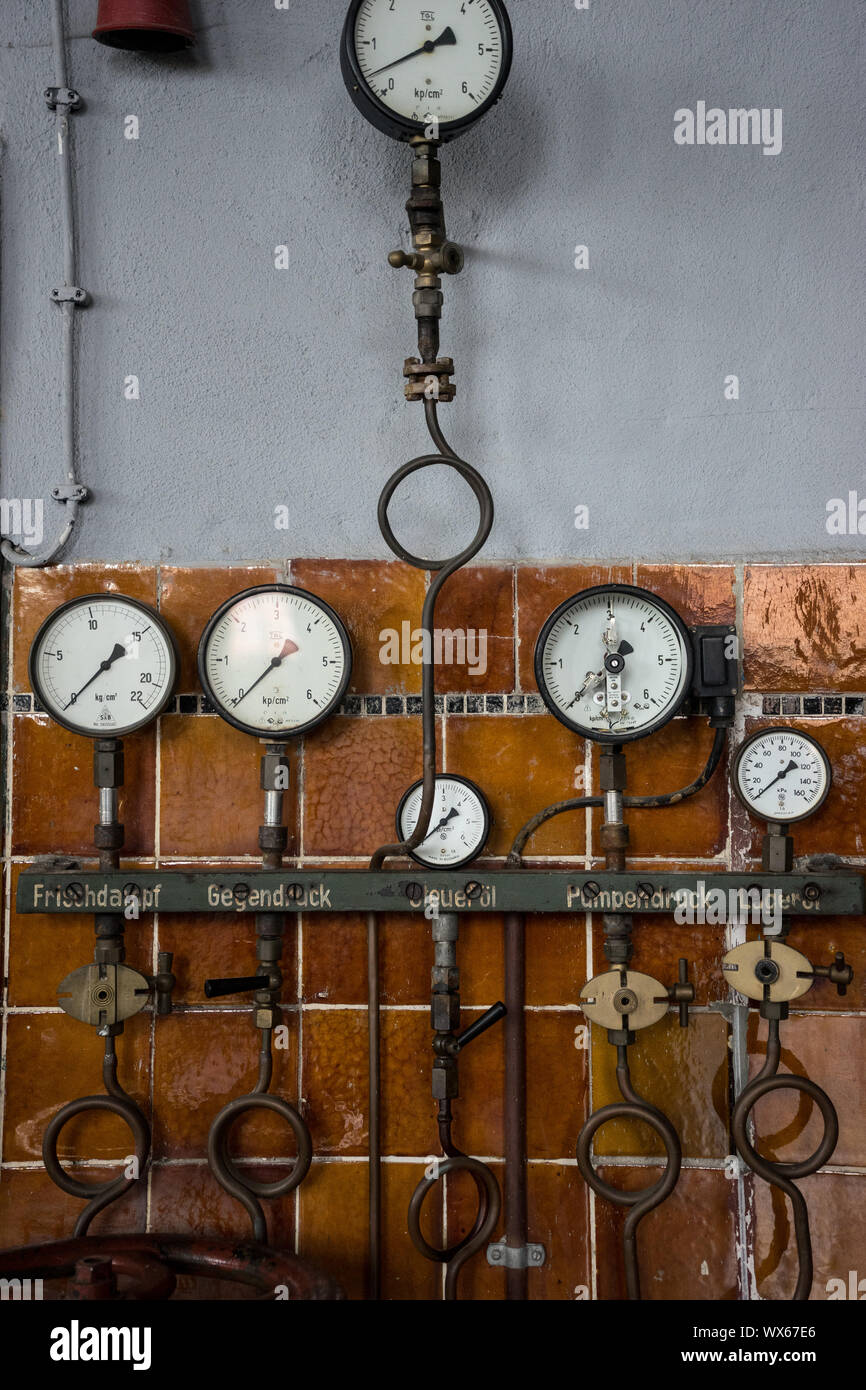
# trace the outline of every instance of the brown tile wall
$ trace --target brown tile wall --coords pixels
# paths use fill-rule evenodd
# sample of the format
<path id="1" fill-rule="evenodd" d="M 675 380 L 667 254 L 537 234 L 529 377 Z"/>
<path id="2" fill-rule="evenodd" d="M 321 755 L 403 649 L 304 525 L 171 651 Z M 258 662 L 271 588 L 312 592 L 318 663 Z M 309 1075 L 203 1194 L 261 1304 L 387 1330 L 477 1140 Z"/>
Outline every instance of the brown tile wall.
<path id="1" fill-rule="evenodd" d="M 418 623 L 427 577 L 401 564 L 307 560 L 273 568 L 79 567 L 17 572 L 11 597 L 6 750 L 10 810 L 4 852 L 4 1055 L 0 1245 L 34 1242 L 69 1235 L 80 1203 L 55 1189 L 40 1166 L 41 1131 L 62 1102 L 99 1089 L 99 1046 L 93 1033 L 56 1010 L 58 980 L 92 956 L 89 920 L 15 915 L 14 894 L 20 866 L 46 853 L 88 854 L 95 815 L 89 747 L 32 707 L 25 665 L 29 641 L 47 612 L 72 595 L 113 588 L 158 604 L 179 638 L 183 659 L 180 695 L 198 696 L 195 646 L 210 612 L 232 592 L 276 579 L 299 583 L 332 602 L 348 625 L 356 654 L 350 705 L 294 751 L 290 850 L 311 863 L 364 862 L 380 842 L 391 839 L 398 796 L 420 773 L 419 668 L 378 661 L 381 629 Z M 723 565 L 493 566 L 470 567 L 445 586 L 438 623 L 488 631 L 488 669 L 481 677 L 452 666 L 440 672 L 439 744 L 444 767 L 476 779 L 489 795 L 495 820 L 487 856 L 503 856 L 517 827 L 539 807 L 572 794 L 582 775 L 597 780 L 597 758 L 539 706 L 532 669 L 534 640 L 548 612 L 572 591 L 609 580 L 640 583 L 666 597 L 690 622 L 737 622 L 744 632 L 746 689 L 734 742 L 766 719 L 800 724 L 819 733 L 834 763 L 834 790 L 824 809 L 796 833 L 797 853 L 842 853 L 853 865 L 866 865 L 866 823 L 862 807 L 866 689 L 866 566 L 747 566 L 744 573 Z M 727 1176 L 731 1090 L 729 1029 L 714 1006 L 726 998 L 721 930 L 637 916 L 635 966 L 669 982 L 681 953 L 692 961 L 698 1006 L 686 1033 L 671 1014 L 632 1049 L 636 1087 L 670 1114 L 683 1138 L 684 1170 L 676 1193 L 640 1229 L 643 1280 L 649 1298 L 788 1298 L 795 1276 L 789 1242 L 790 1211 L 776 1190 Z M 255 968 L 250 920 L 162 915 L 127 928 L 129 962 L 150 971 L 157 949 L 173 950 L 178 981 L 174 1016 L 155 1022 L 149 1009 L 130 1022 L 119 1045 L 120 1078 L 153 1121 L 155 1159 L 146 1184 L 95 1220 L 94 1232 L 144 1228 L 246 1236 L 248 1218 L 214 1181 L 203 1161 L 209 1124 L 226 1099 L 250 1089 L 258 1039 L 243 1005 L 205 1001 L 202 980 Z M 365 926 L 360 916 L 301 917 L 286 934 L 284 1007 L 287 1046 L 276 1052 L 274 1089 L 302 1103 L 317 1157 L 298 1193 L 268 1205 L 271 1237 L 321 1262 L 358 1298 L 365 1282 L 367 1127 Z M 548 1263 L 529 1277 L 533 1299 L 622 1298 L 621 1212 L 590 1196 L 576 1172 L 573 1146 L 587 1113 L 617 1095 L 611 1050 L 598 1030 L 585 1028 L 575 1002 L 585 978 L 604 967 L 600 925 L 589 917 L 530 917 L 527 992 L 530 1238 L 547 1244 Z M 122 808 L 128 865 L 224 865 L 256 854 L 259 747 L 195 703 L 128 740 Z M 820 984 L 799 1002 L 784 1030 L 784 1066 L 825 1083 L 840 1108 L 840 1141 L 831 1166 L 803 1184 L 814 1216 L 815 1298 L 826 1298 L 832 1278 L 866 1277 L 866 1129 L 860 1097 L 866 1058 L 866 939 L 859 919 L 835 919 L 796 927 L 790 941 L 817 963 L 842 948 L 859 973 L 846 999 Z M 425 923 L 395 914 L 382 924 L 386 1297 L 428 1300 L 441 1291 L 441 1271 L 415 1254 L 404 1229 L 407 1200 L 437 1144 L 429 1083 L 429 940 Z M 700 795 L 678 809 L 630 814 L 634 862 L 652 867 L 745 868 L 760 855 L 760 833 L 731 797 L 722 771 Z M 502 1173 L 502 1032 L 493 1030 L 463 1056 L 454 1137 Z M 692 780 L 705 758 L 711 736 L 702 720 L 678 720 L 628 753 L 633 792 L 671 790 Z M 463 919 L 459 952 L 465 1021 L 502 995 L 502 920 L 481 915 Z M 606 1176 L 628 1188 L 651 1181 L 659 1151 L 650 1132 L 617 1122 L 597 1137 Z M 558 864 L 595 862 L 599 818 L 581 813 L 553 820 L 533 841 L 532 856 Z M 813 1146 L 815 1119 L 788 1096 L 758 1110 L 766 1152 L 791 1161 Z M 93 1118 L 66 1127 L 63 1157 L 115 1165 L 129 1149 L 126 1130 Z M 236 1127 L 233 1152 L 255 1163 L 280 1157 L 286 1135 L 264 1118 Z M 481 1256 L 463 1270 L 462 1297 L 502 1299 L 505 1280 Z M 451 1239 L 473 1220 L 472 1192 L 452 1181 L 446 1218 Z M 752 1017 L 747 1043 L 753 1071 L 760 1063 L 764 1034 Z M 431 1230 L 445 1221 L 438 1190 L 429 1204 Z M 737 1232 L 745 1214 L 752 1244 L 738 1259 Z"/>

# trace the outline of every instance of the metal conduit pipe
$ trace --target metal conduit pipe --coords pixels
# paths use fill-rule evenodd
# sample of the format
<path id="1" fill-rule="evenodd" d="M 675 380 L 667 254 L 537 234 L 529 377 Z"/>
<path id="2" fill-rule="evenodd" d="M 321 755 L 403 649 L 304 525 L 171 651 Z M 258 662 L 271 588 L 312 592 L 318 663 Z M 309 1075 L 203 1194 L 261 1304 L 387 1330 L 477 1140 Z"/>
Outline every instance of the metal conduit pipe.
<path id="1" fill-rule="evenodd" d="M 52 15 L 52 39 L 54 60 L 55 86 L 46 93 L 46 99 L 54 109 L 60 176 L 60 200 L 63 252 L 63 286 L 53 290 L 51 297 L 59 307 L 62 317 L 61 420 L 61 453 L 64 476 L 62 484 L 52 489 L 52 497 L 64 505 L 65 521 L 56 541 L 45 551 L 32 553 L 4 538 L 0 544 L 3 558 L 14 567 L 35 568 L 50 564 L 68 542 L 78 519 L 79 506 L 88 496 L 88 489 L 78 481 L 76 472 L 75 437 L 75 312 L 86 302 L 86 294 L 75 282 L 75 233 L 70 138 L 69 114 L 78 104 L 78 94 L 68 89 L 63 16 L 63 0 L 54 0 Z"/>

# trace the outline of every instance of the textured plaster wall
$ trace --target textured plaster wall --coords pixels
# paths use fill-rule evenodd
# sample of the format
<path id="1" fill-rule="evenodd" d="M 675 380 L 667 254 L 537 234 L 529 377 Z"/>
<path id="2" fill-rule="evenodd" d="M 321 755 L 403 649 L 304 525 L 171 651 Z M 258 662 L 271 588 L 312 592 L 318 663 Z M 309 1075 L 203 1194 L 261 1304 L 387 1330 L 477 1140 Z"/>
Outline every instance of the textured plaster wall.
<path id="1" fill-rule="evenodd" d="M 490 478 L 499 512 L 486 557 L 851 558 L 864 538 L 827 535 L 826 501 L 864 485 L 863 99 L 863 8 L 859 0 L 594 1 L 582 12 L 569 0 L 510 0 L 517 56 L 503 105 L 443 156 L 449 232 L 467 248 L 466 273 L 448 284 L 442 348 L 456 357 L 459 400 L 442 412 L 454 445 Z M 395 466 L 428 448 L 419 410 L 402 402 L 402 360 L 414 347 L 410 275 L 388 270 L 386 252 L 406 240 L 407 153 L 362 121 L 342 88 L 337 49 L 347 0 L 294 0 L 285 12 L 268 0 L 197 0 L 200 45 L 192 58 L 151 59 L 104 50 L 89 38 L 97 0 L 68 0 L 70 78 L 88 105 L 73 121 L 81 279 L 95 302 L 80 318 L 80 473 L 95 494 L 68 558 L 198 562 L 310 555 L 355 557 L 387 554 L 374 519 L 379 487 Z M 49 4 L 4 0 L 0 16 L 2 496 L 46 498 L 59 473 L 59 316 L 47 297 L 61 268 L 53 124 L 41 94 L 52 78 Z M 783 151 L 772 158 L 753 148 L 680 148 L 673 140 L 675 109 L 697 104 L 783 108 Z M 419 549 L 449 551 L 474 521 L 450 536 L 441 511 L 452 492 L 418 483 L 400 535 Z M 290 505 L 291 530 L 274 530 L 274 507 Z M 140 401 L 124 399 L 124 377 L 139 376 Z M 724 399 L 725 375 L 739 376 L 740 400 Z M 575 505 L 590 507 L 590 529 L 574 529 Z M 589 270 L 573 268 L 576 244 L 589 246 Z M 274 269 L 274 247 L 289 246 L 290 269 Z M 124 139 L 126 115 L 139 116 L 140 139 Z M 60 509 L 46 501 L 46 540 Z"/>

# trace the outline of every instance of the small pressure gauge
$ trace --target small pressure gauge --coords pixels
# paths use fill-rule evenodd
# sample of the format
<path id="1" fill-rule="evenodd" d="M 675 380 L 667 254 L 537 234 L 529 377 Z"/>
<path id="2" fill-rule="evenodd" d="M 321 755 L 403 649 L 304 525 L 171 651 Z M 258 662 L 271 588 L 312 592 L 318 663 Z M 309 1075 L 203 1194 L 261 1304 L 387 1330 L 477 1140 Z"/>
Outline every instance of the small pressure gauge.
<path id="1" fill-rule="evenodd" d="M 507 12 L 501 0 L 437 0 L 426 8 L 416 0 L 352 0 L 342 36 L 341 66 L 346 86 L 356 106 L 375 127 L 395 139 L 407 141 L 419 135 L 445 142 L 466 130 L 499 100 L 508 77 L 512 56 L 512 34 Z"/>
<path id="2" fill-rule="evenodd" d="M 39 628 L 29 651 L 29 672 L 31 687 L 49 715 L 65 729 L 91 737 L 120 737 L 135 731 L 158 716 L 173 693 L 180 665 L 174 634 L 150 606 L 120 594 L 102 592 L 73 599 L 56 609 Z"/>
<path id="3" fill-rule="evenodd" d="M 483 793 L 473 782 L 459 776 L 443 775 L 437 777 L 432 815 L 428 835 L 411 853 L 414 859 L 425 866 L 452 869 L 459 868 L 473 860 L 483 849 L 488 837 L 491 823 L 489 809 Z M 417 826 L 424 782 L 418 781 L 409 788 L 401 800 L 396 817 L 397 833 L 401 841 L 407 840 Z"/>
<path id="4" fill-rule="evenodd" d="M 694 659 L 690 633 L 682 619 L 665 601 L 648 591 L 628 585 L 612 584 L 588 589 L 564 601 L 549 617 L 539 636 L 535 652 L 535 674 L 540 692 L 549 709 L 561 722 L 585 738 L 604 744 L 617 744 L 652 734 L 673 718 L 690 694 Z"/>
<path id="5" fill-rule="evenodd" d="M 831 787 L 832 769 L 825 751 L 814 737 L 795 728 L 775 726 L 752 735 L 738 750 L 731 772 L 733 788 L 740 800 L 753 815 L 769 822 L 788 824 L 805 819 L 823 804 Z"/>
<path id="6" fill-rule="evenodd" d="M 352 656 L 348 635 L 338 615 L 322 600 L 301 589 L 285 585 L 267 585 L 246 590 L 225 602 L 210 619 L 198 647 L 198 670 L 203 689 L 219 715 L 231 725 L 256 737 L 277 739 L 299 735 L 318 725 L 338 708 L 351 676 Z"/>

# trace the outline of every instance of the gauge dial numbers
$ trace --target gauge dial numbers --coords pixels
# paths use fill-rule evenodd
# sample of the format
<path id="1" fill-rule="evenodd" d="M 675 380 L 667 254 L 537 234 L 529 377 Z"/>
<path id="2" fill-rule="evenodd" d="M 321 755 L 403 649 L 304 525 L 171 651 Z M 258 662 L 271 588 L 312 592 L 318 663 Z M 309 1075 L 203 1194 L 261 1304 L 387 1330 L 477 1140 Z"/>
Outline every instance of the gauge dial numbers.
<path id="1" fill-rule="evenodd" d="M 339 617 L 324 601 L 303 590 L 285 585 L 270 585 L 249 589 L 229 599 L 211 618 L 198 645 L 198 670 L 203 689 L 219 715 L 234 727 L 260 738 L 298 736 L 319 724 L 338 708 L 351 676 L 352 656 L 348 635 Z"/>
<path id="2" fill-rule="evenodd" d="M 468 779 L 452 775 L 437 776 L 433 808 L 428 835 L 411 853 L 416 861 L 428 867 L 455 869 L 467 864 L 481 852 L 488 838 L 491 824 L 488 805 L 481 790 Z M 404 794 L 397 811 L 396 823 L 397 833 L 401 841 L 407 840 L 417 826 L 424 782 L 418 781 Z"/>
<path id="3" fill-rule="evenodd" d="M 119 594 L 102 592 L 70 600 L 52 613 L 39 628 L 29 651 L 30 686 L 49 715 L 64 728 L 86 736 L 116 738 L 133 732 L 157 717 L 173 693 L 180 665 L 174 636 L 155 611 L 147 605 Z"/>
<path id="4" fill-rule="evenodd" d="M 824 802 L 831 787 L 832 769 L 824 748 L 810 735 L 790 727 L 772 727 L 754 734 L 739 748 L 731 772 L 733 788 L 740 800 L 753 815 L 770 822 L 788 824 L 804 819 L 815 812 Z"/>
<path id="5" fill-rule="evenodd" d="M 535 653 L 535 672 L 539 690 L 549 709 L 561 722 L 585 738 L 612 745 L 641 738 L 659 729 L 675 715 L 690 694 L 694 659 L 690 634 L 682 619 L 669 605 L 655 595 L 638 587 L 611 584 L 588 589 L 566 600 L 550 615 L 538 638 Z"/>
<path id="6" fill-rule="evenodd" d="M 435 121 L 437 139 L 445 141 L 470 126 L 499 99 L 508 76 L 512 53 L 512 35 L 507 13 L 501 0 L 436 0 L 427 9 L 416 0 L 353 0 L 346 20 L 341 49 L 341 64 L 345 82 L 353 101 L 372 124 L 395 139 L 406 140 L 423 133 Z"/>

